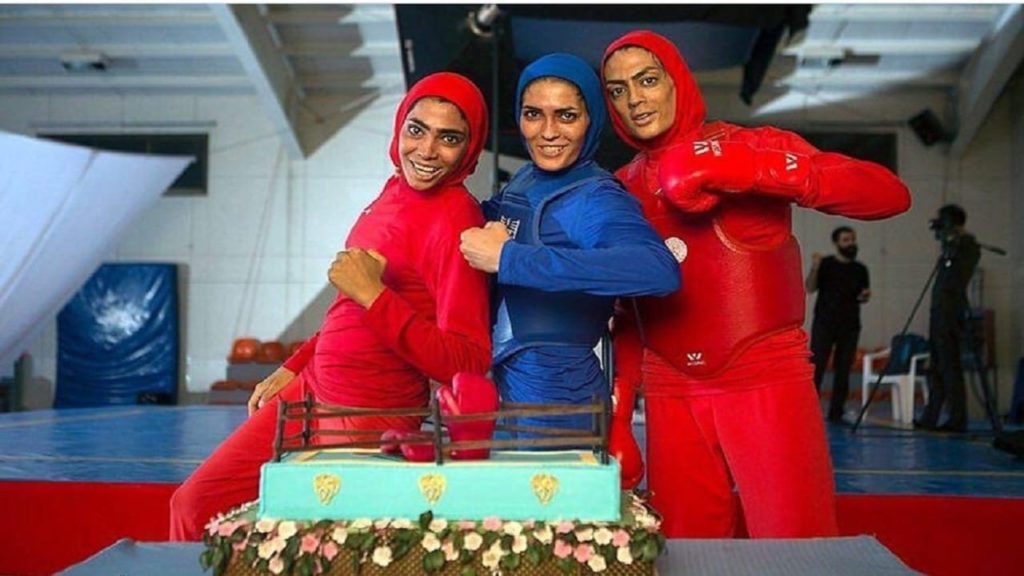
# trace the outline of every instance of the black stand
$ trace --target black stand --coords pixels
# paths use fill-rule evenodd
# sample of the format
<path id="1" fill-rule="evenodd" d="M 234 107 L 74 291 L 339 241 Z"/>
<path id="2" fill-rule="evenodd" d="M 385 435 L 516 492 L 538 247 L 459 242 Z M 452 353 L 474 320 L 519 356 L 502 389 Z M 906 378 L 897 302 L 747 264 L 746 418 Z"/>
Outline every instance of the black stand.
<path id="1" fill-rule="evenodd" d="M 965 334 L 971 359 L 971 372 L 977 376 L 981 394 L 979 399 L 984 407 L 993 432 L 996 438 L 994 444 L 995 448 L 1006 449 L 999 446 L 1005 437 L 994 399 L 989 384 L 986 367 L 982 365 L 978 342 L 974 334 L 974 320 L 969 317 L 966 325 Z M 940 267 L 953 258 L 944 247 L 943 252 L 939 257 L 906 322 L 896 341 L 901 341 L 906 334 L 913 319 L 916 314 L 923 299 L 929 288 L 934 281 Z M 896 355 L 896 350 L 891 350 L 886 367 L 880 373 L 870 389 L 868 400 L 864 402 L 856 420 L 851 429 L 851 433 L 855 434 L 859 428 L 867 411 L 871 405 L 882 379 L 887 372 Z M 1024 457 L 1024 432 L 1018 434 L 1019 438 L 1010 438 L 1009 441 L 1019 447 L 1019 451 L 1007 450 Z M 981 245 L 987 249 L 991 247 Z M 966 314 L 971 315 L 968 309 Z"/>
<path id="2" fill-rule="evenodd" d="M 935 264 L 908 317 L 901 331 L 894 341 L 901 341 L 906 335 L 910 325 L 936 276 L 940 267 L 945 260 L 945 255 L 940 255 Z M 887 373 L 891 365 L 896 354 L 895 350 L 890 349 L 889 359 L 884 369 L 880 371 L 875 381 L 873 382 L 866 402 L 863 402 L 861 409 L 856 420 L 851 428 L 851 434 L 855 434 L 859 428 L 867 411 L 873 402 L 877 391 L 883 378 Z"/>

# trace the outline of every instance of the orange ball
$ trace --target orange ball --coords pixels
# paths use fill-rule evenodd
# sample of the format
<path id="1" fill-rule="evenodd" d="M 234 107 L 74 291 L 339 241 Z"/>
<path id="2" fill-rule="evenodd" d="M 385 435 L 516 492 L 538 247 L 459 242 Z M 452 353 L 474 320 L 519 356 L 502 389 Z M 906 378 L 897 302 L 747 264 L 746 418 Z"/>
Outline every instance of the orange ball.
<path id="1" fill-rule="evenodd" d="M 237 363 L 254 362 L 261 348 L 259 340 L 252 338 L 240 338 L 235 340 L 229 360 L 231 363 Z"/>

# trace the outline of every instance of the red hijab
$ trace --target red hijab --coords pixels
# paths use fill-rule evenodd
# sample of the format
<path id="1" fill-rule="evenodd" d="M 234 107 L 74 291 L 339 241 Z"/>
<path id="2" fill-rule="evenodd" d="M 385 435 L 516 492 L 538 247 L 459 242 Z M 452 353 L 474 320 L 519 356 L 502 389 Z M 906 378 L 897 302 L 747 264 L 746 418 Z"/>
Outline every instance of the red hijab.
<path id="1" fill-rule="evenodd" d="M 460 110 L 469 127 L 467 148 L 457 168 L 446 178 L 434 186 L 431 190 L 460 185 L 474 171 L 488 133 L 488 116 L 486 104 L 481 93 L 475 84 L 465 77 L 455 73 L 441 72 L 424 77 L 411 88 L 402 101 L 395 116 L 393 137 L 390 148 L 390 156 L 393 164 L 401 174 L 401 160 L 399 154 L 399 141 L 405 120 L 409 112 L 421 98 L 436 97 L 452 103 Z M 399 176 L 402 185 L 407 185 L 403 176 Z"/>
<path id="2" fill-rule="evenodd" d="M 612 105 L 606 93 L 605 99 L 614 129 L 620 138 L 636 149 L 653 152 L 686 139 L 700 129 L 705 120 L 706 110 L 699 88 L 686 63 L 673 43 L 661 35 L 645 30 L 641 30 L 628 33 L 616 40 L 606 48 L 601 67 L 602 83 L 604 82 L 604 65 L 612 54 L 619 49 L 630 46 L 643 48 L 653 54 L 661 64 L 674 83 L 676 99 L 676 111 L 674 123 L 666 132 L 650 140 L 638 140 L 631 135 Z"/>

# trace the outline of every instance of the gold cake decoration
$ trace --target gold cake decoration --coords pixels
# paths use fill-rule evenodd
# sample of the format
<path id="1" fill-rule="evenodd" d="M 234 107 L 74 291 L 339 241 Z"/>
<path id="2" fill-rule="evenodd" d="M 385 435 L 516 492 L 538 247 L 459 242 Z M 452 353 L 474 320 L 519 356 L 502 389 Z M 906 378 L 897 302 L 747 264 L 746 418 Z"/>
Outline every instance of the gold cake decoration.
<path id="1" fill-rule="evenodd" d="M 341 478 L 333 474 L 322 473 L 315 476 L 313 480 L 313 485 L 314 491 L 323 506 L 329 505 L 330 503 L 340 490 L 341 486 Z"/>
<path id="2" fill-rule="evenodd" d="M 559 482 L 555 476 L 547 474 L 535 474 L 531 480 L 531 485 L 534 493 L 541 504 L 546 506 L 552 499 L 557 491 Z"/>
<path id="3" fill-rule="evenodd" d="M 419 478 L 419 489 L 429 504 L 434 504 L 440 500 L 446 488 L 446 480 L 444 476 L 440 474 L 425 474 Z"/>

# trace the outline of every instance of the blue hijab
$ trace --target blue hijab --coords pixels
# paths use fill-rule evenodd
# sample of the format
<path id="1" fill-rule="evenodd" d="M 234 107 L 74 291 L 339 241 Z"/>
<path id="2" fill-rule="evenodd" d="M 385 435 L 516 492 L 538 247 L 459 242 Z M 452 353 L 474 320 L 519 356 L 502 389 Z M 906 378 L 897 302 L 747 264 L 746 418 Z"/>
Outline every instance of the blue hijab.
<path id="1" fill-rule="evenodd" d="M 515 104 L 517 127 L 521 113 L 522 96 L 527 86 L 535 80 L 545 77 L 553 77 L 568 81 L 578 87 L 584 99 L 590 124 L 585 135 L 585 141 L 579 157 L 573 165 L 569 167 L 569 171 L 593 159 L 597 151 L 604 130 L 608 122 L 607 112 L 600 80 L 594 70 L 583 60 L 573 55 L 565 53 L 554 53 L 542 57 L 527 66 L 520 77 L 517 88 Z"/>

